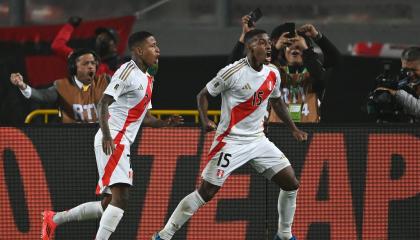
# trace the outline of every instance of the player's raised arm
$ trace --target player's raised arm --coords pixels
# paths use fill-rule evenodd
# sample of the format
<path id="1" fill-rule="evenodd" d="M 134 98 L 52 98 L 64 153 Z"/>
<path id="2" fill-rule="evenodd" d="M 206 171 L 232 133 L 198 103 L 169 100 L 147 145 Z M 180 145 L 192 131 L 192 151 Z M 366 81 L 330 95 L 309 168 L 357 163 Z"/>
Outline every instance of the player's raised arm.
<path id="1" fill-rule="evenodd" d="M 102 133 L 103 133 L 102 146 L 104 153 L 108 155 L 112 153 L 115 149 L 115 146 L 112 138 L 111 135 L 108 122 L 109 114 L 108 108 L 111 103 L 115 101 L 113 97 L 109 95 L 105 94 L 104 94 L 98 104 L 99 123 Z"/>
<path id="2" fill-rule="evenodd" d="M 207 87 L 204 87 L 199 93 L 197 96 L 197 102 L 198 112 L 199 112 L 202 129 L 209 132 L 215 130 L 217 127 L 215 123 L 212 120 L 208 119 L 207 110 L 208 112 L 208 96 L 210 95 L 207 89 Z"/>
<path id="3" fill-rule="evenodd" d="M 307 133 L 303 131 L 299 130 L 290 117 L 287 106 L 285 104 L 281 97 L 277 97 L 279 98 L 270 98 L 270 103 L 275 112 L 280 118 L 291 130 L 294 137 L 299 141 L 306 141 L 307 139 Z"/>

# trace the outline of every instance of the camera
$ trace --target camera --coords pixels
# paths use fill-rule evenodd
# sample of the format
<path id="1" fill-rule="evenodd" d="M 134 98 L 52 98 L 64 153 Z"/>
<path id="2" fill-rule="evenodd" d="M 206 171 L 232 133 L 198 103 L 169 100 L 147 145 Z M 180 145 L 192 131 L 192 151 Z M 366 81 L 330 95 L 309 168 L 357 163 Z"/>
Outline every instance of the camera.
<path id="1" fill-rule="evenodd" d="M 374 89 L 369 93 L 367 104 L 367 113 L 370 115 L 375 117 L 377 122 L 411 122 L 411 117 L 403 112 L 403 107 L 399 104 L 398 104 L 395 98 L 389 91 L 385 90 L 379 90 L 376 88 L 382 87 L 394 90 L 398 90 L 402 89 L 406 91 L 411 94 L 416 94 L 413 90 L 409 85 L 409 80 L 408 73 L 405 69 L 401 69 L 400 74 L 391 74 L 391 63 L 384 63 L 384 69 L 382 73 L 376 77 Z"/>

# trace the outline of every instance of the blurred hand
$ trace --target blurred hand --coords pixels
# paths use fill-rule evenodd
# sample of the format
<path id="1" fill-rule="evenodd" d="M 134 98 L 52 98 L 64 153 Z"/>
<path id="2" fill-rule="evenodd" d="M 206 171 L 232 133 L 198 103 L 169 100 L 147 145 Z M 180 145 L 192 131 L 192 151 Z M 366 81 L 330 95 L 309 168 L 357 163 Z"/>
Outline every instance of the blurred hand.
<path id="1" fill-rule="evenodd" d="M 296 140 L 301 141 L 299 142 L 305 141 L 307 140 L 308 134 L 305 132 L 298 129 L 297 129 L 293 131 L 292 132 L 292 133 Z"/>
<path id="2" fill-rule="evenodd" d="M 112 138 L 110 137 L 103 136 L 102 140 L 102 144 L 103 152 L 107 155 L 109 155 L 113 153 L 115 149 L 115 146 Z"/>
<path id="3" fill-rule="evenodd" d="M 21 74 L 19 73 L 12 73 L 10 76 L 10 80 L 12 84 L 18 87 L 22 90 L 26 89 L 27 85 L 23 82 L 23 78 Z"/>
<path id="4" fill-rule="evenodd" d="M 397 91 L 395 90 L 383 87 L 379 87 L 375 89 L 375 91 L 378 90 L 383 90 L 388 91 L 391 95 L 395 95 Z"/>
<path id="5" fill-rule="evenodd" d="M 290 33 L 288 32 L 286 32 L 282 34 L 278 39 L 275 44 L 275 48 L 278 50 L 287 46 L 290 46 L 293 42 L 294 39 L 293 38 L 289 38 L 286 36 Z"/>
<path id="6" fill-rule="evenodd" d="M 244 38 L 245 34 L 251 30 L 255 29 L 255 24 L 253 27 L 249 27 L 248 24 L 249 21 L 251 17 L 248 15 L 244 15 L 241 19 L 242 28 L 242 32 L 239 40 L 240 42 L 244 43 Z"/>
<path id="7" fill-rule="evenodd" d="M 68 19 L 68 23 L 72 25 L 75 28 L 79 26 L 82 20 L 82 18 L 77 16 L 72 16 Z"/>
<path id="8" fill-rule="evenodd" d="M 217 129 L 217 125 L 211 120 L 209 119 L 208 118 L 206 122 L 205 120 L 202 124 L 203 131 L 204 129 L 206 132 L 210 132 L 215 130 Z"/>
<path id="9" fill-rule="evenodd" d="M 302 36 L 297 35 L 296 37 L 291 39 L 292 42 L 293 40 L 293 46 L 295 46 L 297 48 L 302 51 L 308 48 L 308 47 L 305 40 Z"/>
<path id="10" fill-rule="evenodd" d="M 251 30 L 255 29 L 255 25 L 251 27 L 248 26 L 248 23 L 251 17 L 252 16 L 246 15 L 244 16 L 243 16 L 241 20 L 243 21 L 241 21 L 242 23 L 242 29 L 244 34 L 250 31 Z"/>
<path id="11" fill-rule="evenodd" d="M 182 116 L 176 115 L 172 115 L 174 116 L 170 116 L 167 120 L 166 118 L 167 125 L 173 127 L 171 126 L 176 126 L 184 124 L 184 120 Z"/>
<path id="12" fill-rule="evenodd" d="M 306 34 L 304 35 L 311 38 L 315 38 L 317 37 L 319 33 L 315 27 L 311 24 L 306 24 L 302 26 L 297 30 L 300 33 Z"/>

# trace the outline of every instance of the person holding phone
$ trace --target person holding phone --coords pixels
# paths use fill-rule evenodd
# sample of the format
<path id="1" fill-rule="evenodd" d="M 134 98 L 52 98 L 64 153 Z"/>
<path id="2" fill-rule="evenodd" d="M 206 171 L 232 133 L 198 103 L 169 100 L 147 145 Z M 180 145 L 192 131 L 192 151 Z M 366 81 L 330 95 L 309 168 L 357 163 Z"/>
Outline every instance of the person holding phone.
<path id="1" fill-rule="evenodd" d="M 341 57 L 340 52 L 328 38 L 317 30 L 312 24 L 306 24 L 295 30 L 295 23 L 290 22 L 279 25 L 272 30 L 271 37 L 272 47 L 271 56 L 267 56 L 266 63 L 272 63 L 278 67 L 281 75 L 282 81 L 281 88 L 284 100 L 288 105 L 290 114 L 295 122 L 319 122 L 321 119 L 321 105 L 325 90 L 325 86 L 331 77 L 333 69 L 339 65 Z M 248 23 L 251 21 L 251 13 L 243 16 L 241 20 L 242 26 L 242 32 L 238 41 L 235 45 L 228 59 L 228 63 L 232 63 L 240 59 L 244 56 L 244 43 L 243 38 L 246 33 L 255 28 L 255 20 L 252 25 Z M 280 118 L 273 112 L 269 114 L 269 122 L 280 122 Z M 318 46 L 322 52 L 323 57 L 314 51 L 314 46 Z"/>
<path id="2" fill-rule="evenodd" d="M 306 24 L 295 30 L 294 23 L 285 23 L 275 28 L 271 35 L 274 47 L 272 53 L 272 57 L 271 62 L 279 68 L 282 78 L 282 82 L 281 89 L 283 98 L 289 108 L 289 112 L 294 122 L 319 122 L 321 115 L 320 108 L 326 85 L 331 76 L 333 68 L 338 66 L 340 61 L 340 52 L 332 43 L 311 24 Z M 273 111 L 270 111 L 269 122 L 279 122 L 281 121 Z M 313 50 L 315 45 L 319 47 L 323 54 L 323 58 Z"/>

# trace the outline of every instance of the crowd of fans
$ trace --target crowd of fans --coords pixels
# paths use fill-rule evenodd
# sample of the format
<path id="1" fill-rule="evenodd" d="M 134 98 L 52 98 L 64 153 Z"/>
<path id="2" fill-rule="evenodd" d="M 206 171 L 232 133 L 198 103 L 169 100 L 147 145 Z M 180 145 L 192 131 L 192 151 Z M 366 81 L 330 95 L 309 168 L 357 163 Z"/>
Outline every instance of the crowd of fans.
<path id="1" fill-rule="evenodd" d="M 94 42 L 90 49 L 73 49 L 67 44 L 71 38 L 74 29 L 78 27 L 82 20 L 78 17 L 71 17 L 58 33 L 51 46 L 54 53 L 67 59 L 68 65 L 68 78 L 55 80 L 53 86 L 46 89 L 35 89 L 26 84 L 20 73 L 11 73 L 10 81 L 19 88 L 24 96 L 29 99 L 40 102 L 56 102 L 60 112 L 60 117 L 63 123 L 84 122 L 97 122 L 96 111 L 96 106 L 112 75 L 124 60 L 117 54 L 118 33 L 110 28 L 101 27 L 96 29 Z M 341 62 L 340 52 L 332 42 L 312 24 L 306 24 L 291 30 L 290 23 L 284 23 L 275 27 L 271 33 L 271 56 L 267 56 L 267 64 L 272 64 L 279 70 L 281 77 L 281 91 L 283 100 L 288 107 L 290 115 L 295 122 L 309 122 L 316 123 L 321 121 L 321 110 L 326 86 L 332 79 L 332 72 Z M 403 88 L 398 87 L 394 88 L 379 86 L 374 91 L 385 91 L 389 92 L 406 115 L 410 116 L 410 122 L 417 122 L 420 118 L 420 101 L 418 97 L 420 93 L 420 47 L 408 47 L 401 56 L 402 70 L 406 75 L 402 79 L 406 83 Z M 251 15 L 244 15 L 241 20 L 242 32 L 228 59 L 229 63 L 233 63 L 244 57 L 244 37 L 246 33 L 255 28 L 256 22 L 250 22 Z M 281 122 L 269 106 L 267 110 L 267 122 Z M 156 74 L 157 65 L 147 71 L 152 74 Z"/>

